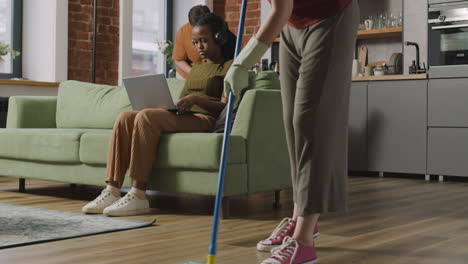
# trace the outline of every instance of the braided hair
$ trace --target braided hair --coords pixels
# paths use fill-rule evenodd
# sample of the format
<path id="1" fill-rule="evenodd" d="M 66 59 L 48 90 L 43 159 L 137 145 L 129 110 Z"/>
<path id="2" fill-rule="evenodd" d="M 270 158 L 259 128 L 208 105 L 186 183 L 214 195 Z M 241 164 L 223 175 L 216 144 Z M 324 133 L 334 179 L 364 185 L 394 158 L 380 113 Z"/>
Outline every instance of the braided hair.
<path id="1" fill-rule="evenodd" d="M 226 22 L 219 16 L 213 13 L 209 13 L 203 15 L 195 22 L 193 26 L 207 26 L 212 34 L 213 37 L 216 41 L 216 34 L 220 34 L 224 39 L 225 37 L 224 43 L 218 43 L 221 47 L 221 51 L 226 61 L 234 58 L 235 47 L 236 43 L 236 36 L 230 31 Z"/>

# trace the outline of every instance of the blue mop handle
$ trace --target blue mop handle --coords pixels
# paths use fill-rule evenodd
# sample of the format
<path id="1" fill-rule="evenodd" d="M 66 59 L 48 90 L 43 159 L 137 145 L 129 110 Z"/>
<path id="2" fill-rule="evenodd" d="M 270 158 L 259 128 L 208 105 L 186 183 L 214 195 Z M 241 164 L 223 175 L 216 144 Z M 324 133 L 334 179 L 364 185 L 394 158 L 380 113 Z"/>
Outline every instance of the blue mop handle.
<path id="1" fill-rule="evenodd" d="M 224 179 L 227 160 L 227 156 L 229 144 L 229 138 L 231 130 L 232 115 L 235 98 L 234 94 L 230 91 L 228 101 L 228 108 L 225 125 L 222 148 L 220 163 L 220 169 L 218 178 L 218 182 L 213 219 L 213 223 L 211 240 L 209 249 L 208 254 L 208 262 L 211 258 L 212 263 L 215 263 L 215 257 L 217 250 L 217 238 L 219 225 L 220 211 L 221 204 L 223 195 L 224 183 Z M 243 0 L 241 10 L 237 39 L 235 52 L 235 56 L 239 55 L 242 48 L 242 38 L 244 29 L 245 15 L 246 17 L 247 0 Z"/>

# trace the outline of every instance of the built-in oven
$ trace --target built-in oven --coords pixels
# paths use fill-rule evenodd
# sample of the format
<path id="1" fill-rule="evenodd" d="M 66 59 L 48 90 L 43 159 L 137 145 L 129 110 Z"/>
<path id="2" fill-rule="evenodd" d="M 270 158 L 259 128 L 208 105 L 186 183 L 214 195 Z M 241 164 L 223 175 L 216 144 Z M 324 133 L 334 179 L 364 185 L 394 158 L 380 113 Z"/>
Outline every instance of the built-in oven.
<path id="1" fill-rule="evenodd" d="M 428 12 L 428 54 L 429 74 L 430 78 L 468 77 L 468 1 L 430 0 Z"/>

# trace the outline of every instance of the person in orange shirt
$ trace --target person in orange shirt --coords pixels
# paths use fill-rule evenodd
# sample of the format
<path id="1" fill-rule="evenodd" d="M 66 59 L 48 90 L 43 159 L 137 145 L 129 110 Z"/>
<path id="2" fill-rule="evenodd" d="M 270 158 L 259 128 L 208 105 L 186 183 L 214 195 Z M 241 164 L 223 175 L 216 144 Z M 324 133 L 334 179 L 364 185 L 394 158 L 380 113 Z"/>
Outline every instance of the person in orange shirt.
<path id="1" fill-rule="evenodd" d="M 173 55 L 172 57 L 175 63 L 177 72 L 182 77 L 185 79 L 188 75 L 192 67 L 192 64 L 203 61 L 192 42 L 192 25 L 194 25 L 198 19 L 204 15 L 204 14 L 211 13 L 210 9 L 206 6 L 202 5 L 198 5 L 191 8 L 188 14 L 189 23 L 186 24 L 179 29 L 177 33 L 173 51 Z"/>

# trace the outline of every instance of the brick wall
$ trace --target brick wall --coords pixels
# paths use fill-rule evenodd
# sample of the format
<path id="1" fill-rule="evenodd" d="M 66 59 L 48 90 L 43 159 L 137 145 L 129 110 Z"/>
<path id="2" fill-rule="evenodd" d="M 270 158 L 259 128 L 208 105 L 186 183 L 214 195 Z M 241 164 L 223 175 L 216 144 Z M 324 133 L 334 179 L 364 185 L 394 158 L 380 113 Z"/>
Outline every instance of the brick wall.
<path id="1" fill-rule="evenodd" d="M 228 23 L 230 30 L 237 35 L 237 32 L 239 23 L 240 11 L 242 0 L 214 0 L 214 6 L 213 11 L 217 14 L 225 18 Z M 244 36 L 243 43 L 245 44 L 250 38 L 253 35 L 257 32 L 260 25 L 261 9 L 261 0 L 248 0 L 247 11 L 245 23 Z"/>
<path id="2" fill-rule="evenodd" d="M 69 0 L 69 34 L 68 67 L 68 79 L 73 80 L 78 80 L 87 82 L 91 82 L 92 78 L 92 43 L 93 21 L 93 0 Z M 96 83 L 105 84 L 116 85 L 118 81 L 119 41 L 119 0 L 98 0 L 97 19 L 96 68 Z"/>

